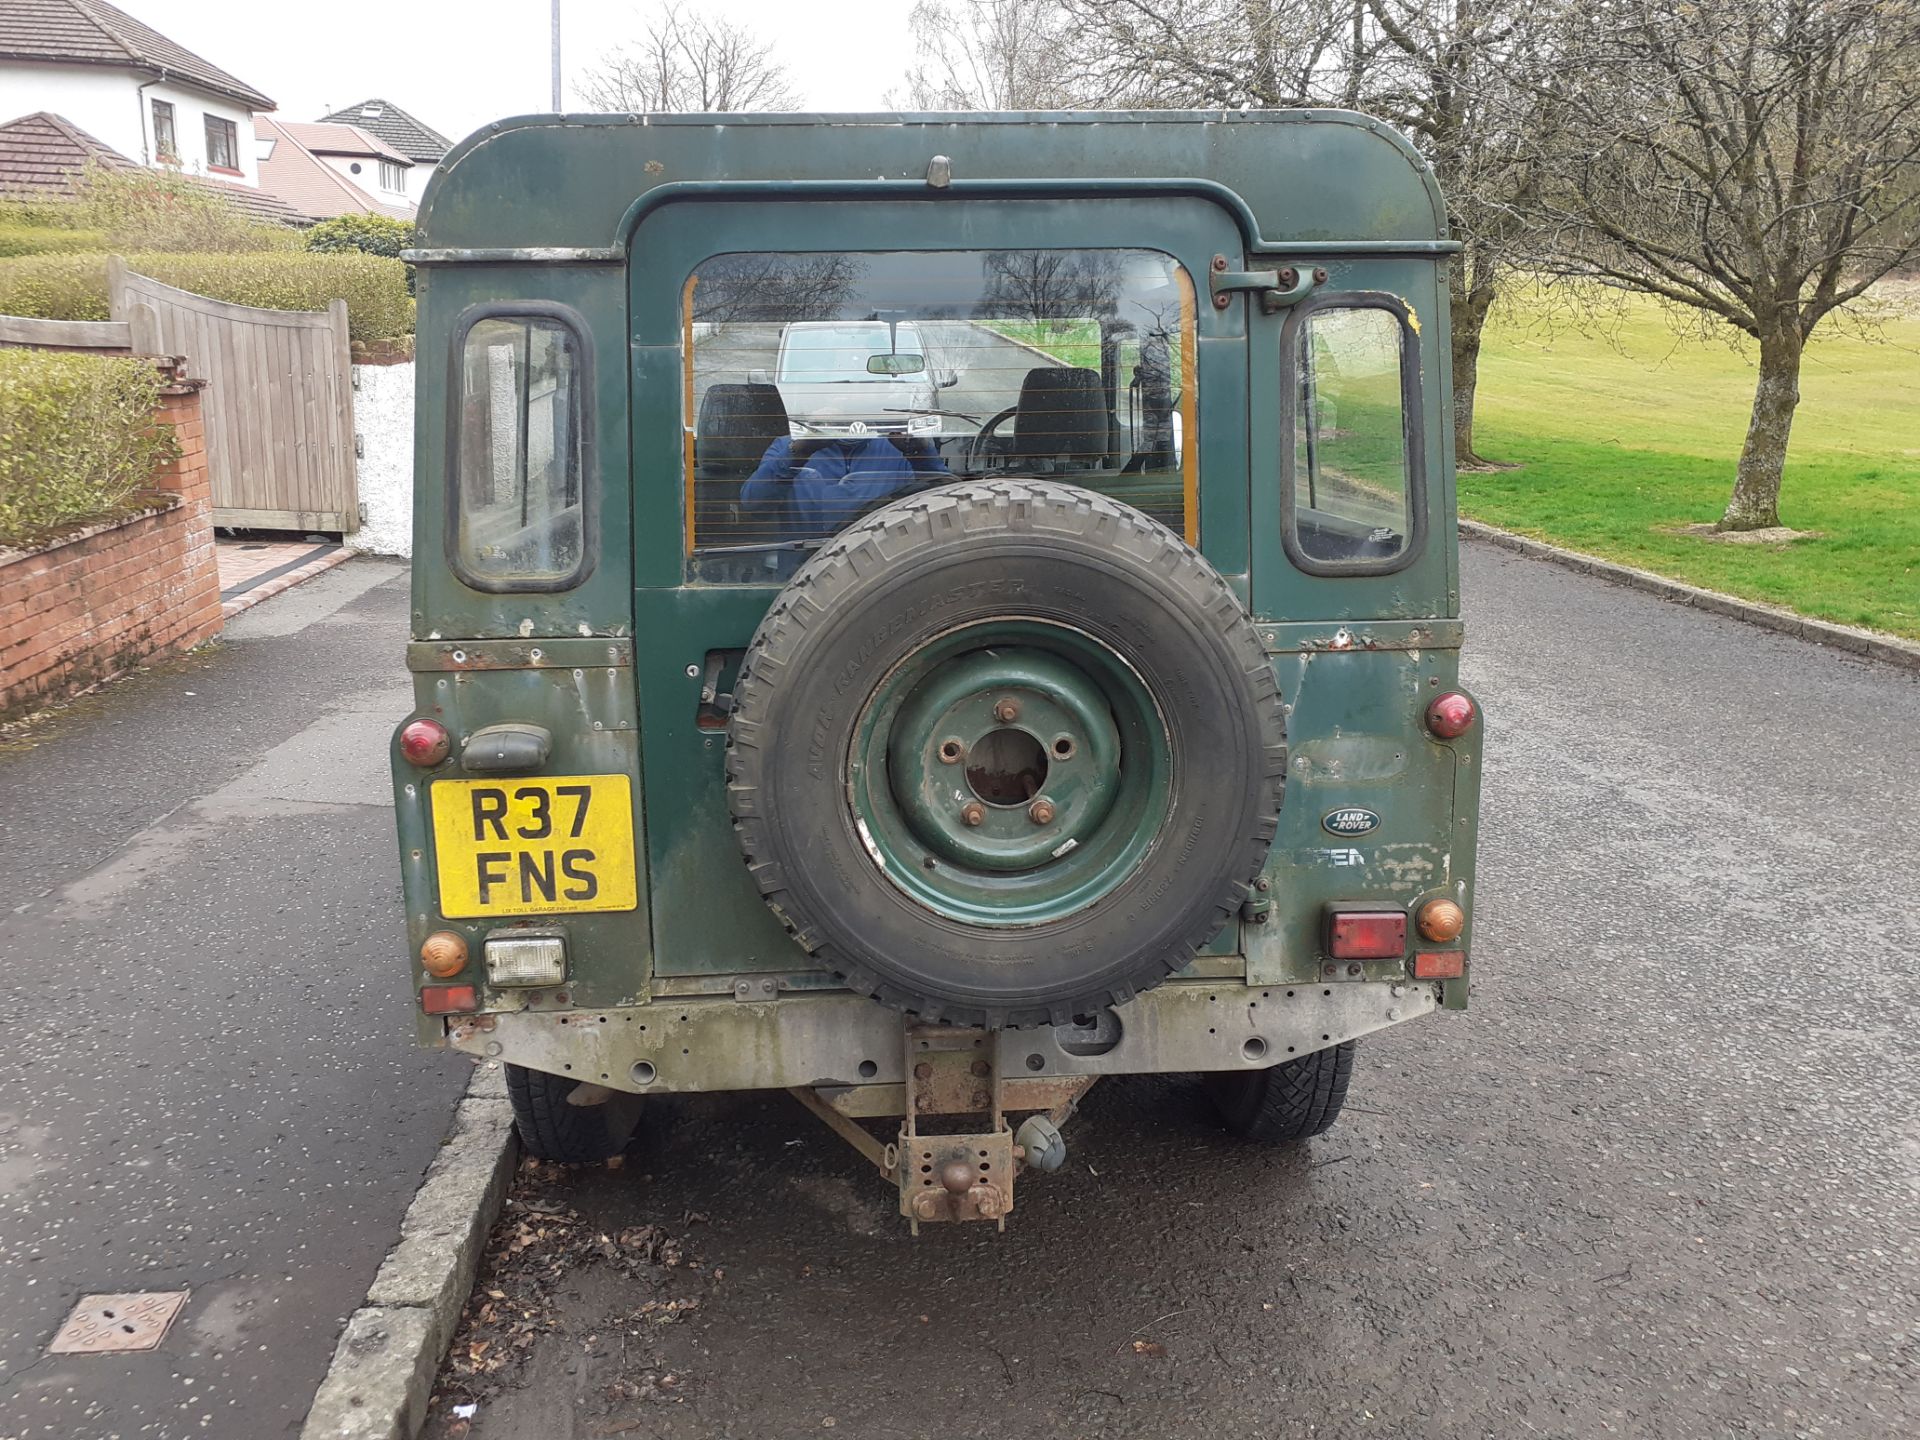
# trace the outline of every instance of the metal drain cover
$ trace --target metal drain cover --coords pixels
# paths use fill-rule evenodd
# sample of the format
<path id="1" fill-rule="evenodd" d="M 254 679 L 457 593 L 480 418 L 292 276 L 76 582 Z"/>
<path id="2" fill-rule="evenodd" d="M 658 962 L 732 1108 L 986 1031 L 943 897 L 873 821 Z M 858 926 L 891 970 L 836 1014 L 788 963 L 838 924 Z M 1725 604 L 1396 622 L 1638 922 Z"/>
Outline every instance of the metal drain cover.
<path id="1" fill-rule="evenodd" d="M 47 1348 L 51 1354 L 80 1354 L 142 1351 L 156 1348 L 188 1299 L 188 1291 L 89 1294 L 81 1298 Z"/>

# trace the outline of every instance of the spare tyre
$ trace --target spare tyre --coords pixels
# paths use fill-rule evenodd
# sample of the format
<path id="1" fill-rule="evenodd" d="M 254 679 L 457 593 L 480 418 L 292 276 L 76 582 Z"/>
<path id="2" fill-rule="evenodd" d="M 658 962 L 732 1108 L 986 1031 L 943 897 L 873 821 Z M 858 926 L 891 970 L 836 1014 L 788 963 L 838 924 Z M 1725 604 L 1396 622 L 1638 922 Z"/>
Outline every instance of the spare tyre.
<path id="1" fill-rule="evenodd" d="M 1034 479 L 953 484 L 894 502 L 843 530 L 795 574 L 755 632 L 737 685 L 726 754 L 730 810 L 750 870 L 768 904 L 815 959 L 873 998 L 931 1021 L 995 1027 L 1061 1023 L 1127 1000 L 1184 966 L 1248 897 L 1276 829 L 1286 770 L 1284 712 L 1268 656 L 1235 595 L 1202 556 L 1141 511 L 1083 488 Z"/>

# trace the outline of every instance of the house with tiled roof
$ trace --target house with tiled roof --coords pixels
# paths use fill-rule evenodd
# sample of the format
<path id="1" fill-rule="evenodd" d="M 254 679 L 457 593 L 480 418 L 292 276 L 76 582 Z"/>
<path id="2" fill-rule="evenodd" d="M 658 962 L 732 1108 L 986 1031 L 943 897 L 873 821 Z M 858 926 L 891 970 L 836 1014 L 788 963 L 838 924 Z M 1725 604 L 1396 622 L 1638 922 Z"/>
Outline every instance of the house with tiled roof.
<path id="1" fill-rule="evenodd" d="M 452 144 L 449 139 L 391 102 L 380 98 L 372 98 L 322 116 L 322 122 L 349 125 L 381 142 L 413 162 L 406 174 L 407 198 L 417 205 L 424 191 L 425 185 Z"/>
<path id="2" fill-rule="evenodd" d="M 11 112 L 54 113 L 118 154 L 143 164 L 175 166 L 196 175 L 249 187 L 259 184 L 253 116 L 275 108 L 270 97 L 105 0 L 0 0 L 0 102 Z"/>
<path id="3" fill-rule="evenodd" d="M 347 213 L 376 213 L 412 222 L 416 208 L 406 198 L 405 172 L 413 162 L 354 126 L 280 121 L 264 114 L 256 118 L 260 147 L 261 186 L 315 222 Z"/>
<path id="4" fill-rule="evenodd" d="M 136 163 L 60 115 L 42 111 L 0 123 L 0 198 L 35 200 L 63 199 L 70 194 L 73 178 L 92 164 L 111 170 L 138 170 Z M 249 218 L 260 223 L 302 225 L 311 220 L 260 188 L 214 177 L 192 176 L 193 182 L 221 196 Z"/>

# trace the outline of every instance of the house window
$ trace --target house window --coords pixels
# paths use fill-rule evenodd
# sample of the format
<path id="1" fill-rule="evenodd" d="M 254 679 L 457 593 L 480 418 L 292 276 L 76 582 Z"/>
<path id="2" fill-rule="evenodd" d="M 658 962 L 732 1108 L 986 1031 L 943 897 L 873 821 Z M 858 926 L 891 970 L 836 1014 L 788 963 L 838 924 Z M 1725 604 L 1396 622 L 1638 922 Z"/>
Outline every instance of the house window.
<path id="1" fill-rule="evenodd" d="M 380 161 L 380 185 L 386 190 L 404 193 L 406 187 L 404 167 L 392 162 Z"/>
<path id="2" fill-rule="evenodd" d="M 169 102 L 153 98 L 151 102 L 154 152 L 157 163 L 179 164 L 179 153 L 176 139 L 174 106 Z"/>
<path id="3" fill-rule="evenodd" d="M 234 122 L 207 114 L 205 122 L 207 162 L 209 168 L 238 173 L 240 168 L 238 159 L 237 128 Z"/>

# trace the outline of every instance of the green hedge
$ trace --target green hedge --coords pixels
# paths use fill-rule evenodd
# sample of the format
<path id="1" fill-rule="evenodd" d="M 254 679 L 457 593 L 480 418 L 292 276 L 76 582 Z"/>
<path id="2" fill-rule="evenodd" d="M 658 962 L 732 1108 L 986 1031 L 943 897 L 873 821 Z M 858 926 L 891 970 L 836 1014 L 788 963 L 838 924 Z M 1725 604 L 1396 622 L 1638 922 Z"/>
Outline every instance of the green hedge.
<path id="1" fill-rule="evenodd" d="M 414 314 L 402 262 L 368 255 L 270 252 L 208 255 L 152 254 L 126 256 L 129 269 L 175 287 L 229 302 L 274 309 L 323 310 L 334 297 L 347 301 L 351 339 L 374 340 L 412 333 Z M 0 314 L 67 320 L 100 320 L 109 318 L 105 255 L 40 255 L 0 260 Z"/>
<path id="2" fill-rule="evenodd" d="M 112 515 L 148 484 L 155 466 L 178 453 L 171 431 L 152 423 L 161 381 L 154 364 L 141 359 L 19 349 L 0 349 L 0 546 L 28 547 L 60 528 Z"/>
<path id="3" fill-rule="evenodd" d="M 348 213 L 323 221 L 306 232 L 305 249 L 326 253 L 356 252 L 397 258 L 402 250 L 414 245 L 416 227 L 411 223 L 388 216 L 368 213 Z"/>
<path id="4" fill-rule="evenodd" d="M 39 225 L 9 224 L 0 218 L 0 258 L 57 253 L 98 252 L 107 245 L 105 233 L 99 230 L 65 229 Z"/>

